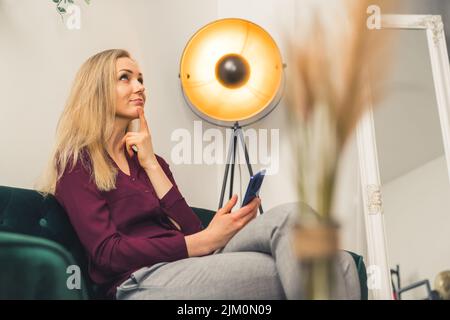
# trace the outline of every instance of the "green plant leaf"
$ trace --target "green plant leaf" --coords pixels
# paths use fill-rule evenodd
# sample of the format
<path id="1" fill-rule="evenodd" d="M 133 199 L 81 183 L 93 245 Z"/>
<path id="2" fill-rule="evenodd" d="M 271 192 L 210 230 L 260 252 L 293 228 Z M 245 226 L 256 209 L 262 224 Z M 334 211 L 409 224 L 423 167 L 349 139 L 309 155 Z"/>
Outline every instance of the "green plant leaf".
<path id="1" fill-rule="evenodd" d="M 59 3 L 60 0 L 51 0 L 55 3 Z"/>
<path id="2" fill-rule="evenodd" d="M 89 5 L 90 4 L 90 0 L 85 0 L 85 2 Z"/>
<path id="3" fill-rule="evenodd" d="M 61 13 L 66 13 L 66 10 L 63 8 L 62 7 L 58 7 L 58 11 Z"/>
<path id="4" fill-rule="evenodd" d="M 71 4 L 73 4 L 75 2 L 72 0 L 66 0 Z"/>

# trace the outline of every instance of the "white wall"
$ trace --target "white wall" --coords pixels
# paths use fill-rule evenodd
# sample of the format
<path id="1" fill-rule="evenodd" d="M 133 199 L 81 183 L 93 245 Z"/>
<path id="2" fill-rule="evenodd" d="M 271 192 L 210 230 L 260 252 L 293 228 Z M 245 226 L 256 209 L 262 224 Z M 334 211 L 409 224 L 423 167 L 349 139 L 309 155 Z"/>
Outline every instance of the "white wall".
<path id="1" fill-rule="evenodd" d="M 402 287 L 428 278 L 433 289 L 436 275 L 440 272 L 449 269 L 450 263 L 450 235 L 449 231 L 450 221 L 450 188 L 445 157 L 440 157 L 382 186 L 382 191 L 387 239 L 389 263 L 392 268 L 399 263 L 402 283 Z M 425 297 L 424 290 L 416 289 L 409 296 L 419 299 Z"/>
<path id="2" fill-rule="evenodd" d="M 284 57 L 286 52 L 286 35 L 293 35 L 296 15 L 295 10 L 301 10 L 295 0 L 248 0 L 244 1 L 228 0 L 173 0 L 159 1 L 137 0 L 95 0 L 88 6 L 81 1 L 81 30 L 69 30 L 64 26 L 51 1 L 16 0 L 1 0 L 0 5 L 0 37 L 2 45 L 0 67 L 5 72 L 0 79 L 0 92 L 2 99 L 0 107 L 0 143 L 3 148 L 0 160 L 0 185 L 31 188 L 47 161 L 54 139 L 56 125 L 75 74 L 82 63 L 90 56 L 102 50 L 112 48 L 127 48 L 137 60 L 144 73 L 148 95 L 146 115 L 151 128 L 156 151 L 171 163 L 170 152 L 175 143 L 170 140 L 171 133 L 177 128 L 186 128 L 192 131 L 194 120 L 198 120 L 184 103 L 179 84 L 178 73 L 179 59 L 187 41 L 200 27 L 219 18 L 230 17 L 246 18 L 259 24 L 269 32 L 277 42 Z M 280 129 L 280 170 L 278 174 L 266 178 L 261 194 L 265 211 L 284 202 L 298 201 L 293 174 L 294 163 L 286 130 L 284 100 L 276 110 L 266 118 L 252 127 L 256 129 Z M 342 226 L 342 247 L 363 253 L 364 243 L 360 233 L 363 228 L 356 194 L 358 185 L 355 146 L 353 140 L 348 152 L 338 190 L 338 202 L 336 210 Z M 178 183 L 189 204 L 213 209 L 217 208 L 224 167 L 220 165 L 172 165 L 171 168 Z M 242 189 L 245 193 L 248 178 L 246 168 L 242 166 Z M 235 191 L 239 190 L 237 169 Z M 203 123 L 203 131 L 212 127 Z"/>

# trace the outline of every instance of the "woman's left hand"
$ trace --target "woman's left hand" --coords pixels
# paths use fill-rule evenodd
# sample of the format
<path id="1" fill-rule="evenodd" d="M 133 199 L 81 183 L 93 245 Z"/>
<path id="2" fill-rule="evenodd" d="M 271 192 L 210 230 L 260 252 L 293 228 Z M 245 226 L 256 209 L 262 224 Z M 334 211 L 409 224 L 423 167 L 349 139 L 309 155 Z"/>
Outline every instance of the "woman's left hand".
<path id="1" fill-rule="evenodd" d="M 126 146 L 126 149 L 131 158 L 134 156 L 134 152 L 131 146 L 135 145 L 138 150 L 137 154 L 140 165 L 145 169 L 146 169 L 153 165 L 157 165 L 158 162 L 154 153 L 150 131 L 144 114 L 143 108 L 139 106 L 138 110 L 140 122 L 140 127 L 139 132 L 127 132 L 122 140 L 122 146 L 125 142 Z"/>

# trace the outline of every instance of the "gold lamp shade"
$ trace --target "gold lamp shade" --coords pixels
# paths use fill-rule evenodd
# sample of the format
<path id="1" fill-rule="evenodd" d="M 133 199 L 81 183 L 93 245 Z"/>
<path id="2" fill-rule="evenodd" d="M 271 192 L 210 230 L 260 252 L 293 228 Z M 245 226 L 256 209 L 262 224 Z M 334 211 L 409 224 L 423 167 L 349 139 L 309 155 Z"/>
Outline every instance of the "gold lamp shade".
<path id="1" fill-rule="evenodd" d="M 283 81 L 283 65 L 280 51 L 271 36 L 259 26 L 243 19 L 230 18 L 216 21 L 205 26 L 195 33 L 186 46 L 181 59 L 180 72 L 181 83 L 184 95 L 188 103 L 195 112 L 204 119 L 209 120 L 217 124 L 242 121 L 253 119 L 259 115 L 270 112 L 279 101 L 281 95 L 280 91 Z"/>

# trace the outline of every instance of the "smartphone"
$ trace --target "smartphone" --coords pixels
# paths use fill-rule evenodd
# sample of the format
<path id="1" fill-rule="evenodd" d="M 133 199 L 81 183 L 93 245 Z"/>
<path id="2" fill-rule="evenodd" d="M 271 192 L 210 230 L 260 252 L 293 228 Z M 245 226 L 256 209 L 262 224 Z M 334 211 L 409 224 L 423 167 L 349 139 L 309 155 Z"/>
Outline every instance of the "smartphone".
<path id="1" fill-rule="evenodd" d="M 265 176 L 266 170 L 264 169 L 257 173 L 251 177 L 247 188 L 246 193 L 241 206 L 242 207 L 246 205 L 259 195 L 259 192 L 263 181 Z"/>

